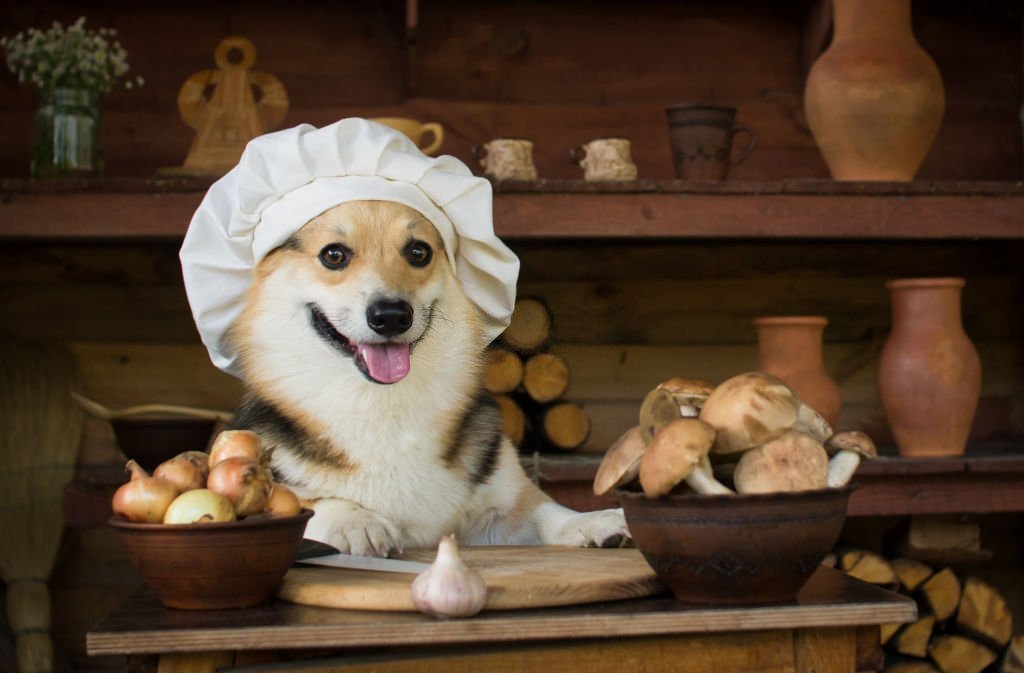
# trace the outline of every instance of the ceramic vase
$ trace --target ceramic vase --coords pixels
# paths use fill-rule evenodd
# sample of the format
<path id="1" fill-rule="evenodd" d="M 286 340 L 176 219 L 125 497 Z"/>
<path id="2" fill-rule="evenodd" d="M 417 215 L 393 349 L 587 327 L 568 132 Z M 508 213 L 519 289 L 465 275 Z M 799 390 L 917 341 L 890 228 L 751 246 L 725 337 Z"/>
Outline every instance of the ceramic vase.
<path id="1" fill-rule="evenodd" d="M 832 43 L 811 68 L 805 86 L 805 111 L 808 124 L 833 177 L 838 180 L 880 180 L 909 181 L 913 179 L 936 136 L 944 113 L 944 91 L 939 71 L 930 57 L 918 44 L 912 31 L 910 0 L 833 0 L 834 28 Z"/>
<path id="2" fill-rule="evenodd" d="M 818 316 L 757 317 L 753 322 L 758 333 L 758 370 L 778 377 L 793 389 L 802 401 L 820 414 L 834 428 L 840 415 L 842 403 L 840 389 L 825 369 L 822 350 L 823 332 L 828 319 Z"/>
<path id="3" fill-rule="evenodd" d="M 977 351 L 962 327 L 961 314 L 961 292 L 965 282 L 962 278 L 895 279 L 887 283 L 892 303 L 892 331 L 882 351 L 878 366 L 878 384 L 881 400 L 900 456 L 950 456 L 963 455 L 980 395 L 981 367 Z"/>

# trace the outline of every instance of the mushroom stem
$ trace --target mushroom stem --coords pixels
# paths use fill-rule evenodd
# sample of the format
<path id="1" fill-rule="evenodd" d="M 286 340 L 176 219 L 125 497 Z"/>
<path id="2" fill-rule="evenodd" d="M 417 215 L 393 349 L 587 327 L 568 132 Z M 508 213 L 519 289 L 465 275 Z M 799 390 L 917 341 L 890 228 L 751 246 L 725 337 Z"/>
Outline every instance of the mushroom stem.
<path id="1" fill-rule="evenodd" d="M 686 483 L 697 493 L 710 495 L 729 494 L 735 495 L 735 492 L 722 484 L 714 478 L 713 474 L 702 465 L 698 465 L 685 479 Z"/>
<path id="2" fill-rule="evenodd" d="M 847 484 L 852 477 L 860 463 L 861 457 L 857 452 L 843 450 L 836 453 L 829 462 L 827 485 L 832 488 L 838 488 Z"/>
<path id="3" fill-rule="evenodd" d="M 820 443 L 824 443 L 833 433 L 831 426 L 828 423 L 821 415 L 808 405 L 801 403 L 798 412 L 798 417 L 791 429 L 806 433 L 815 439 Z"/>

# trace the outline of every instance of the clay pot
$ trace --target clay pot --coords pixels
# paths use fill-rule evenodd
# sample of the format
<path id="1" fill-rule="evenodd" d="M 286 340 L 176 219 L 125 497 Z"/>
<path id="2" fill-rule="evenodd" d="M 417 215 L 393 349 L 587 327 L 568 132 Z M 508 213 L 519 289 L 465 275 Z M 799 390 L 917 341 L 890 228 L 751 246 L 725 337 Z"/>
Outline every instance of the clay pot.
<path id="1" fill-rule="evenodd" d="M 892 331 L 882 351 L 878 367 L 878 385 L 882 403 L 900 454 L 904 456 L 946 456 L 963 455 L 980 394 L 981 368 L 978 353 L 963 329 L 961 319 L 961 291 L 966 281 L 960 278 L 892 280 L 887 283 L 891 296 L 893 315 Z"/>
<path id="2" fill-rule="evenodd" d="M 828 319 L 818 316 L 757 317 L 753 322 L 758 332 L 758 370 L 775 376 L 782 380 L 794 390 L 802 401 L 819 413 L 831 425 L 835 427 L 841 410 L 842 402 L 840 390 L 824 368 L 822 349 L 822 335 Z"/>
<path id="3" fill-rule="evenodd" d="M 834 0 L 834 33 L 832 43 L 811 68 L 805 87 L 805 113 L 812 133 L 834 179 L 912 181 L 939 130 L 944 111 L 944 91 L 939 71 L 929 55 L 920 48 L 912 32 L 910 0 Z"/>

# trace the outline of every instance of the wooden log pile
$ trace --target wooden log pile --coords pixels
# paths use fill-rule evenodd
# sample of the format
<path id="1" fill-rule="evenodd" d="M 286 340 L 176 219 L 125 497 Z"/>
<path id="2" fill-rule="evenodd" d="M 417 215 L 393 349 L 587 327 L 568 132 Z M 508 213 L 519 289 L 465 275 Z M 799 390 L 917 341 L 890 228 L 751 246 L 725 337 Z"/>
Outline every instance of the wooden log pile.
<path id="1" fill-rule="evenodd" d="M 563 399 L 569 384 L 569 366 L 561 356 L 548 351 L 552 321 L 550 312 L 542 301 L 531 298 L 520 298 L 516 304 L 509 327 L 489 350 L 483 385 L 496 399 L 501 410 L 503 431 L 524 454 L 539 451 L 572 451 L 584 445 L 590 435 L 590 420 L 581 405 Z"/>
<path id="2" fill-rule="evenodd" d="M 839 568 L 864 581 L 891 589 L 912 597 L 918 602 L 919 619 L 907 624 L 881 624 L 880 640 L 886 652 L 886 666 L 883 673 L 980 673 L 985 670 L 1000 673 L 1024 673 L 1024 636 L 1013 636 L 1013 618 L 1005 599 L 998 590 L 980 578 L 959 575 L 948 567 L 937 569 L 920 561 L 908 558 L 887 559 L 876 553 L 859 549 L 848 549 L 837 554 Z"/>

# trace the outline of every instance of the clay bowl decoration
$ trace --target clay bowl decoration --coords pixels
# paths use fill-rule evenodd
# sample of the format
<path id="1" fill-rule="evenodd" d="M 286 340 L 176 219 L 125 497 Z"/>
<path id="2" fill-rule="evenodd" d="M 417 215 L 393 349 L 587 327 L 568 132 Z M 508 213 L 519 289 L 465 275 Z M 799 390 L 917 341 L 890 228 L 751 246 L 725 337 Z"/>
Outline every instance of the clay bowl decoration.
<path id="1" fill-rule="evenodd" d="M 115 517 L 109 523 L 117 530 L 131 562 L 143 581 L 167 607 L 185 609 L 229 609 L 253 606 L 265 601 L 281 582 L 295 559 L 308 521 L 314 513 L 306 509 L 296 516 L 276 518 L 265 515 L 254 515 L 238 521 L 179 525 L 134 523 Z"/>
<path id="2" fill-rule="evenodd" d="M 111 418 L 110 422 L 120 449 L 127 457 L 136 461 L 148 472 L 152 472 L 158 465 L 185 451 L 205 451 L 215 428 L 216 420 L 203 418 L 160 416 L 128 416 L 120 418 Z"/>
<path id="3" fill-rule="evenodd" d="M 694 493 L 672 493 L 654 499 L 633 488 L 620 488 L 616 492 L 635 543 L 662 582 L 670 588 L 679 601 L 694 604 L 760 604 L 792 601 L 838 540 L 845 520 L 848 499 L 853 486 L 808 491 L 737 495 L 706 495 Z"/>

